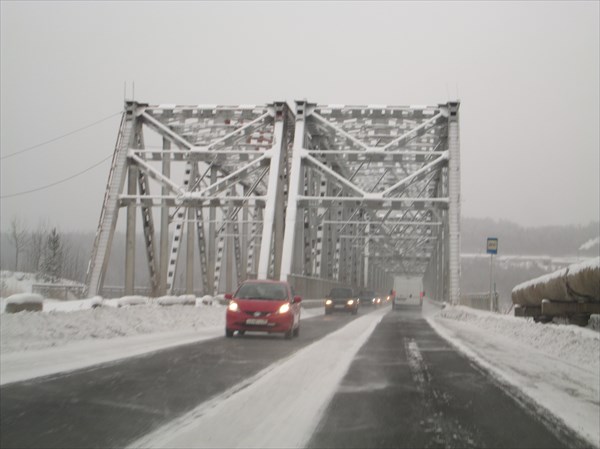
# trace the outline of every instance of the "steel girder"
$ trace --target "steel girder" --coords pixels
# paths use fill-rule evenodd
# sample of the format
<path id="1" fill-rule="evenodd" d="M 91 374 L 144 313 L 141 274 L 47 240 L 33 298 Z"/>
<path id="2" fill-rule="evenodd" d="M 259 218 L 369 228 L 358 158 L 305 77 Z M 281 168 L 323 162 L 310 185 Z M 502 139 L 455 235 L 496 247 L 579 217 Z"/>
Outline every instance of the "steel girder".
<path id="1" fill-rule="evenodd" d="M 422 276 L 431 296 L 458 301 L 460 268 L 459 263 L 460 179 L 458 117 L 459 102 L 429 106 L 366 106 L 320 105 L 301 101 L 296 103 L 296 117 L 281 273 L 281 279 L 294 275 L 337 280 L 357 287 L 367 286 L 377 289 L 390 288 L 396 275 Z"/>
<path id="2" fill-rule="evenodd" d="M 284 185 L 288 169 L 287 155 L 293 138 L 293 115 L 285 102 L 277 102 L 267 105 L 213 106 L 150 105 L 127 101 L 119 132 L 98 228 L 87 273 L 87 296 L 101 294 L 119 211 L 123 207 L 127 208 L 125 279 L 126 294 L 133 294 L 134 282 L 136 211 L 141 210 L 149 274 L 154 295 L 172 294 L 174 290 L 181 243 L 186 240 L 186 275 L 185 290 L 190 294 L 194 289 L 194 260 L 200 260 L 200 288 L 207 294 L 231 289 L 242 279 L 249 277 L 279 278 L 285 208 Z M 157 253 L 153 211 L 159 208 L 159 251 Z M 147 134 L 159 139 L 157 145 L 147 145 Z M 199 246 L 195 252 L 194 239 Z"/>
<path id="3" fill-rule="evenodd" d="M 209 294 L 234 288 L 237 281 L 250 277 L 286 279 L 292 275 L 353 285 L 383 289 L 392 287 L 395 275 L 421 276 L 428 296 L 457 301 L 459 296 L 460 151 L 458 121 L 459 102 L 428 106 L 359 106 L 319 105 L 301 101 L 296 104 L 296 118 L 283 101 L 262 106 L 153 106 L 128 101 L 119 132 L 87 278 L 88 296 L 101 293 L 119 210 L 127 208 L 126 291 L 131 295 L 134 285 L 136 211 L 140 209 L 152 294 L 173 293 L 180 253 L 186 253 L 185 291 L 194 290 L 194 272 L 199 272 L 201 291 Z M 159 139 L 154 146 L 145 136 L 150 134 Z M 160 222 L 158 243 L 153 223 Z M 194 260 L 199 261 L 200 270 L 194 270 Z M 179 250 L 185 240 L 186 251 Z"/>

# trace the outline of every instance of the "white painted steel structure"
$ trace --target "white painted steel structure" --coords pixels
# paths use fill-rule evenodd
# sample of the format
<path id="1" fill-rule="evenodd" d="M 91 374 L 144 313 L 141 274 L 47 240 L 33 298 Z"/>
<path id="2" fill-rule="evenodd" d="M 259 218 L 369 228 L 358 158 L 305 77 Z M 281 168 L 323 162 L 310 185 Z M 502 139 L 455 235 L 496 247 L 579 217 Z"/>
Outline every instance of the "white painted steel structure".
<path id="1" fill-rule="evenodd" d="M 422 276 L 428 296 L 459 301 L 460 185 L 458 102 L 429 106 L 364 106 L 320 105 L 299 100 L 294 114 L 284 101 L 260 106 L 200 106 L 150 105 L 127 101 L 119 132 L 87 278 L 88 297 L 101 293 L 119 210 L 126 207 L 127 245 L 125 294 L 134 293 L 136 210 L 140 208 L 151 288 L 154 295 L 168 294 L 175 288 L 180 253 L 185 254 L 185 290 L 212 293 L 231 290 L 245 277 L 290 279 L 311 294 L 337 284 L 390 290 L 395 275 Z M 146 145 L 148 133 L 160 139 L 161 146 Z M 161 223 L 157 234 L 154 221 Z"/>
<path id="2" fill-rule="evenodd" d="M 262 106 L 252 105 L 226 106 L 209 105 L 189 106 L 155 105 L 127 102 L 121 123 L 98 228 L 86 279 L 87 296 L 100 295 L 106 273 L 119 210 L 126 207 L 127 229 L 125 271 L 125 294 L 133 294 L 135 264 L 136 208 L 141 210 L 151 288 L 154 295 L 171 294 L 175 286 L 182 244 L 185 243 L 185 290 L 190 294 L 196 287 L 209 294 L 224 289 L 230 291 L 241 280 L 247 277 L 278 277 L 283 234 L 284 204 L 284 183 L 287 173 L 288 144 L 293 138 L 293 115 L 285 102 L 278 102 Z M 160 137 L 163 146 L 148 149 L 144 144 L 147 133 Z M 160 225 L 158 241 L 153 216 L 153 208 L 160 208 Z M 199 260 L 199 270 L 194 269 L 194 259 Z"/>
<path id="3" fill-rule="evenodd" d="M 458 302 L 460 269 L 459 262 L 460 180 L 458 117 L 459 102 L 430 106 L 408 106 L 404 107 L 373 105 L 364 106 L 322 105 L 301 101 L 296 105 L 296 122 L 286 219 L 281 279 L 296 275 L 334 279 L 351 286 L 368 286 L 380 291 L 392 288 L 394 275 L 422 276 L 427 294 L 432 297 Z"/>

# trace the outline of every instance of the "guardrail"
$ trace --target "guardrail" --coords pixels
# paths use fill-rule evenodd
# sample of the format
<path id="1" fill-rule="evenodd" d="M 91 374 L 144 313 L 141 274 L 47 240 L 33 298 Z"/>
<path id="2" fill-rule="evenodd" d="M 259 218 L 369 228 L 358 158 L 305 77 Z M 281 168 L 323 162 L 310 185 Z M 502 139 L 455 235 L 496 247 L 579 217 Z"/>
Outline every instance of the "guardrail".
<path id="1" fill-rule="evenodd" d="M 348 285 L 336 281 L 294 274 L 290 274 L 288 277 L 288 281 L 294 288 L 295 293 L 303 297 L 310 298 L 324 298 L 333 287 L 344 287 Z"/>
<path id="2" fill-rule="evenodd" d="M 324 299 L 305 299 L 303 298 L 301 303 L 302 307 L 307 309 L 312 308 L 324 307 Z"/>
<path id="3" fill-rule="evenodd" d="M 491 311 L 489 310 L 498 311 L 498 306 L 499 296 L 498 292 L 495 291 L 493 308 L 490 307 L 490 295 L 489 291 L 484 293 L 476 293 L 461 295 L 458 304 L 476 309 Z"/>
<path id="4" fill-rule="evenodd" d="M 39 294 L 46 298 L 65 300 L 79 299 L 83 296 L 84 285 L 62 284 L 32 284 L 32 293 Z"/>

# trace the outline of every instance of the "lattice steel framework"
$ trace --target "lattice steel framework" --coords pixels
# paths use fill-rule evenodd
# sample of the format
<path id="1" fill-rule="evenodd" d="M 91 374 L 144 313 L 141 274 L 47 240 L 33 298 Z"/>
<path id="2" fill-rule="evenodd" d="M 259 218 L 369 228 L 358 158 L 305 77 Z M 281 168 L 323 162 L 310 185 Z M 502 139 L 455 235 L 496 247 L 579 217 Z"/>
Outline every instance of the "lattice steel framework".
<path id="1" fill-rule="evenodd" d="M 458 102 L 429 106 L 357 106 L 319 105 L 303 101 L 296 104 L 295 131 L 287 208 L 281 279 L 296 275 L 335 280 L 354 286 L 369 286 L 379 290 L 391 288 L 394 275 L 421 276 L 429 296 L 457 302 L 459 297 L 459 271 L 460 171 L 459 157 Z"/>
<path id="2" fill-rule="evenodd" d="M 212 106 L 151 105 L 132 102 L 126 102 L 112 162 L 98 228 L 87 273 L 87 296 L 101 294 L 119 213 L 122 208 L 126 209 L 125 293 L 132 294 L 134 287 L 136 216 L 140 209 L 148 269 L 153 295 L 171 294 L 174 288 L 181 247 L 185 242 L 185 290 L 190 294 L 196 286 L 208 294 L 224 290 L 231 291 L 245 277 L 279 278 L 285 207 L 284 188 L 288 165 L 287 157 L 293 138 L 293 115 L 285 102 L 276 102 L 268 105 Z M 163 142 L 156 148 L 144 145 L 148 131 Z M 199 260 L 199 270 L 194 269 L 194 259 Z M 155 215 L 159 216 L 159 227 L 155 226 Z"/>
<path id="3" fill-rule="evenodd" d="M 185 253 L 185 290 L 190 293 L 197 287 L 207 294 L 231 290 L 245 277 L 303 280 L 330 286 L 332 282 L 358 287 L 367 286 L 381 291 L 392 287 L 394 276 L 409 275 L 422 277 L 428 296 L 458 302 L 459 293 L 460 156 L 458 102 L 427 106 L 356 106 L 322 105 L 301 101 L 296 103 L 295 116 L 284 101 L 260 106 L 155 106 L 127 101 L 119 131 L 86 283 L 88 297 L 101 293 L 120 208 L 126 208 L 125 292 L 132 295 L 134 289 L 136 216 L 140 209 L 151 289 L 155 296 L 173 293 L 181 253 Z M 145 144 L 148 133 L 160 140 L 157 146 Z"/>

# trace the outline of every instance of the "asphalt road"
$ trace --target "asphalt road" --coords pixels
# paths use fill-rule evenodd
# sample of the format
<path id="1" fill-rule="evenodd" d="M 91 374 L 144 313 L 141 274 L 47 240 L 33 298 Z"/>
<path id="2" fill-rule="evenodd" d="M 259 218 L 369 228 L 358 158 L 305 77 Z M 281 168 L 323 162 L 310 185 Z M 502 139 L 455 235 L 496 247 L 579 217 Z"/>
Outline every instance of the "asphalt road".
<path id="1" fill-rule="evenodd" d="M 241 338 L 226 339 L 225 337 L 178 347 L 73 372 L 5 385 L 0 388 L 0 448 L 95 448 L 124 447 L 157 427 L 170 421 L 253 375 L 274 362 L 342 327 L 354 318 L 347 313 L 301 320 L 300 336 L 288 341 L 278 334 L 247 334 Z"/>
<path id="2" fill-rule="evenodd" d="M 551 417 L 539 412 L 528 400 L 506 386 L 501 385 L 438 336 L 422 317 L 420 307 L 413 304 L 387 314 L 357 355 L 331 402 L 309 444 L 313 448 L 329 447 L 346 448 L 537 448 L 586 447 L 586 443 Z"/>
<path id="3" fill-rule="evenodd" d="M 419 307 L 404 307 L 398 311 L 389 311 L 355 358 L 309 443 L 310 447 L 321 447 L 518 448 L 586 447 L 584 443 L 550 417 L 541 414 L 518 393 L 498 383 L 441 339 L 422 318 Z M 123 447 L 248 378 L 278 360 L 342 327 L 356 317 L 341 313 L 302 320 L 300 337 L 289 341 L 278 335 L 247 334 L 241 338 L 221 338 L 163 350 L 158 352 L 74 372 L 5 385 L 0 388 L 0 448 L 94 448 Z"/>

